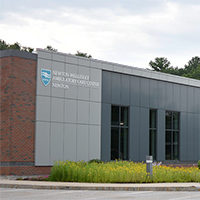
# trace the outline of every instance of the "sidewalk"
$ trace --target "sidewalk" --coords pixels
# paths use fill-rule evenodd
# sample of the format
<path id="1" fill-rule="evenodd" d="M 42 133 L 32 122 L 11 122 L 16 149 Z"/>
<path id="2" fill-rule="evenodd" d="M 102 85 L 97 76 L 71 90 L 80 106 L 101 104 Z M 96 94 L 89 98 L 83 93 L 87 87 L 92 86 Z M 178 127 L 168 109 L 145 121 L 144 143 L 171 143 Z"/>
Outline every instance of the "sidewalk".
<path id="1" fill-rule="evenodd" d="M 124 183 L 126 184 L 106 183 L 90 183 L 68 182 L 57 182 L 35 181 L 27 181 L 9 180 L 1 179 L 0 182 L 0 187 L 3 188 L 18 188 L 39 189 L 49 189 L 70 190 L 102 190 L 123 191 L 200 191 L 200 183 L 155 183 L 135 184 L 130 184 Z"/>

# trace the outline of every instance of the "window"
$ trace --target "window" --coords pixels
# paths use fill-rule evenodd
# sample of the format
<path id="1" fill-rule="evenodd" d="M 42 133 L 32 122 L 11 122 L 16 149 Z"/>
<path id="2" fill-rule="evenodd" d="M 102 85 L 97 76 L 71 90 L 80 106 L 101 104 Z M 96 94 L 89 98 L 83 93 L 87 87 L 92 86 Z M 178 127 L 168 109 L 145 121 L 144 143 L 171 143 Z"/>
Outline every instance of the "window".
<path id="1" fill-rule="evenodd" d="M 179 160 L 179 113 L 177 112 L 166 111 L 166 124 L 165 141 L 165 159 L 168 160 Z"/>
<path id="2" fill-rule="evenodd" d="M 156 120 L 157 122 L 156 115 L 156 110 L 150 110 L 149 117 L 149 155 L 152 155 L 154 160 L 156 160 L 156 132 L 157 127 L 156 122 L 157 124 Z"/>
<path id="3" fill-rule="evenodd" d="M 111 160 L 120 159 L 127 160 L 128 158 L 128 107 L 116 106 L 113 105 L 111 109 Z"/>

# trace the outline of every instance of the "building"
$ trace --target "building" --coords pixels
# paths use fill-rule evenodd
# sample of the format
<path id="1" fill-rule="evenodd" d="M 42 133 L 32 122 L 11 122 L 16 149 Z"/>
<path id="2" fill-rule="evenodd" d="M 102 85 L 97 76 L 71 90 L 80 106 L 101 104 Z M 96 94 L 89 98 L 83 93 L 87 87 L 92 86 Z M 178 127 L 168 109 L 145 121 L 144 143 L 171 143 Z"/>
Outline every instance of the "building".
<path id="1" fill-rule="evenodd" d="M 194 164 L 200 159 L 200 125 L 200 81 L 192 79 L 126 66 L 108 62 L 39 49 L 36 54 L 11 50 L 0 51 L 1 78 L 1 175 L 17 175 L 48 174 L 53 163 L 58 160 L 70 160 L 75 161 L 97 159 L 108 161 L 118 159 L 132 160 L 138 162 L 145 161 L 147 155 L 153 155 L 154 161 L 161 161 L 168 164 Z"/>

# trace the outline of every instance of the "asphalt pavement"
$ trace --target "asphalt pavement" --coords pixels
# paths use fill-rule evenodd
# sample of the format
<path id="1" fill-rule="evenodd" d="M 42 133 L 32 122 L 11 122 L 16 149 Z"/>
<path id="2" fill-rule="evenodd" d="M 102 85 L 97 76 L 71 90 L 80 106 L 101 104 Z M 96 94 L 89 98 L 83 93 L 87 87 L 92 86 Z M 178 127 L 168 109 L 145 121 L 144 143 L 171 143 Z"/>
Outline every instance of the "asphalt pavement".
<path id="1" fill-rule="evenodd" d="M 136 200 L 199 200 L 200 198 L 200 192 L 198 191 L 189 191 L 191 192 L 185 191 L 123 191 L 91 190 L 62 190 L 34 189 L 27 189 L 5 188 L 0 188 L 0 199 L 5 200 L 53 200 L 57 199 L 62 200 L 114 200 L 138 199 Z"/>

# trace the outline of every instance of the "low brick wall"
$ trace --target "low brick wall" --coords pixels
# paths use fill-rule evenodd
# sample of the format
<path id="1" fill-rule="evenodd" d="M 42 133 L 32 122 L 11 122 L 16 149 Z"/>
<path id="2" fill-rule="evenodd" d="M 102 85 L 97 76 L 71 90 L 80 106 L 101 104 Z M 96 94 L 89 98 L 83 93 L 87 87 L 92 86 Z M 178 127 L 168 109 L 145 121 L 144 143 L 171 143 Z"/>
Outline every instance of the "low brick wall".
<path id="1" fill-rule="evenodd" d="M 1 175 L 15 175 L 19 176 L 30 175 L 49 175 L 51 171 L 51 167 L 43 167 L 27 166 L 14 166 L 12 167 L 0 167 Z"/>

